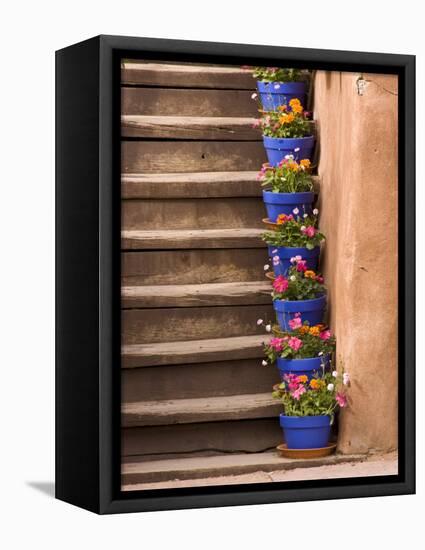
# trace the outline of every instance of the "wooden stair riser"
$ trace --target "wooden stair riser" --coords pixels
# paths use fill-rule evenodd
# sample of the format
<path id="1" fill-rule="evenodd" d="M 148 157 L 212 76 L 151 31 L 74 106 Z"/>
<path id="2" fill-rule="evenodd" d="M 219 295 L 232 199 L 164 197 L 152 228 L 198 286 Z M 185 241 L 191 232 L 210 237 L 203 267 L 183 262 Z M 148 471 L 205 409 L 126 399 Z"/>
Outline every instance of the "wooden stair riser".
<path id="1" fill-rule="evenodd" d="M 195 284 L 219 283 L 264 280 L 264 266 L 268 260 L 268 253 L 266 248 L 254 249 L 216 249 L 194 250 L 172 250 L 165 252 L 159 251 L 123 252 L 121 256 L 122 282 L 123 286 L 142 285 Z"/>
<path id="2" fill-rule="evenodd" d="M 264 227 L 261 220 L 266 217 L 266 213 L 263 201 L 258 198 L 220 198 L 203 199 L 129 200 L 122 201 L 122 229 L 139 229 L 143 230 L 154 229 L 188 229 L 233 228 Z"/>
<path id="3" fill-rule="evenodd" d="M 140 172 L 149 173 L 184 172 L 237 171 L 258 171 L 267 159 L 262 141 L 195 141 L 169 141 L 165 142 L 155 141 L 122 141 L 122 171 L 126 173 L 136 173 Z"/>
<path id="4" fill-rule="evenodd" d="M 159 87 L 170 87 L 223 89 L 252 90 L 255 88 L 255 81 L 252 76 L 252 72 L 248 70 L 237 67 L 229 67 L 205 65 L 201 64 L 196 65 L 190 64 L 155 63 L 137 62 L 130 60 L 122 64 L 121 73 L 121 80 L 123 85 L 143 85 Z"/>
<path id="5" fill-rule="evenodd" d="M 178 399 L 221 396 L 231 394 L 250 394 L 266 392 L 280 379 L 276 368 L 270 366 L 266 367 L 261 367 L 261 359 L 245 359 L 234 361 L 224 361 L 193 364 L 172 365 L 127 369 L 123 369 L 122 376 L 122 402 L 126 403 L 141 400 L 165 400 L 171 397 Z"/>
<path id="6" fill-rule="evenodd" d="M 198 423 L 169 426 L 163 426 L 124 428 L 122 432 L 122 454 L 125 461 L 137 456 L 137 460 L 162 459 L 187 456 L 204 456 L 210 454 L 216 454 L 234 452 L 259 452 L 273 448 L 282 442 L 282 434 L 277 417 L 262 419 L 252 419 L 236 421 Z"/>
<path id="7" fill-rule="evenodd" d="M 123 344 L 130 344 L 220 338 L 244 335 L 259 334 L 263 331 L 262 327 L 257 327 L 256 322 L 259 317 L 269 320 L 275 317 L 272 304 L 260 306 L 232 306 L 188 308 L 140 309 L 122 310 L 122 338 Z"/>
<path id="8" fill-rule="evenodd" d="M 121 87 L 121 110 L 122 114 L 173 116 L 238 117 L 258 117 L 258 103 L 251 98 L 252 90 L 222 90 L 167 88 L 135 87 Z"/>

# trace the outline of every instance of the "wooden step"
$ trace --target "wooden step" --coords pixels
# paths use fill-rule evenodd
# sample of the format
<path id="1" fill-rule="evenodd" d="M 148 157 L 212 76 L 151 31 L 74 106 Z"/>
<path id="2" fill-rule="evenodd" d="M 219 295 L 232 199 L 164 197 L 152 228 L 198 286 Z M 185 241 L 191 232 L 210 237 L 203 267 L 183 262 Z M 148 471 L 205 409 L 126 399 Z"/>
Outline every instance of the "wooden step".
<path id="1" fill-rule="evenodd" d="M 156 138 L 204 140 L 262 140 L 261 131 L 254 127 L 255 118 L 249 117 L 202 117 L 135 115 L 122 115 L 121 120 L 121 133 L 123 138 Z"/>
<path id="2" fill-rule="evenodd" d="M 121 64 L 121 82 L 125 85 L 143 85 L 165 87 L 240 89 L 254 90 L 255 84 L 251 70 L 238 67 L 198 64 L 144 62 L 135 60 L 127 60 Z"/>
<path id="3" fill-rule="evenodd" d="M 122 404 L 121 423 L 122 427 L 167 425 L 228 420 L 236 420 L 252 418 L 267 418 L 279 415 L 282 409 L 282 405 L 271 397 L 271 392 L 267 393 L 225 396 L 204 398 L 135 402 Z"/>
<path id="4" fill-rule="evenodd" d="M 247 454 L 233 454 L 217 456 L 201 457 L 165 460 L 137 461 L 126 462 L 122 464 L 122 478 L 123 490 L 135 490 L 134 484 L 152 483 L 162 481 L 193 479 L 201 479 L 211 477 L 218 477 L 226 475 L 237 475 L 255 472 L 266 472 L 292 470 L 298 468 L 309 468 L 351 462 L 349 463 L 359 462 L 365 459 L 365 455 L 347 455 L 335 454 L 327 457 L 306 459 L 290 459 L 281 457 L 275 450 L 270 452 Z M 142 485 L 136 489 L 143 489 Z"/>
<path id="5" fill-rule="evenodd" d="M 277 416 L 266 418 L 233 420 L 165 425 L 132 427 L 122 428 L 121 435 L 121 453 L 123 461 L 162 459 L 175 457 L 206 456 L 221 453 L 244 452 L 248 453 L 259 452 L 275 448 L 282 440 L 282 433 Z"/>
<path id="6" fill-rule="evenodd" d="M 260 358 L 264 356 L 262 344 L 268 340 L 267 336 L 260 334 L 233 337 L 184 341 L 161 342 L 141 344 L 123 345 L 121 360 L 123 368 L 130 368 L 169 365 L 177 365 L 208 362 L 224 360 L 234 360 L 254 358 Z"/>
<path id="7" fill-rule="evenodd" d="M 263 328 L 256 325 L 258 317 L 270 320 L 276 318 L 271 301 L 267 304 L 261 305 L 242 305 L 234 306 L 167 308 L 145 309 L 122 309 L 122 341 L 124 345 L 143 344 L 157 342 L 164 342 L 234 337 L 242 335 L 265 334 Z"/>
<path id="8" fill-rule="evenodd" d="M 165 253 L 161 250 L 129 251 L 121 253 L 122 286 L 182 284 L 200 284 L 251 281 L 258 281 L 264 278 L 264 266 L 268 261 L 268 252 L 265 248 L 212 249 L 199 249 L 169 250 Z"/>
<path id="9" fill-rule="evenodd" d="M 144 141 L 135 140 L 131 141 L 123 141 L 121 149 L 122 169 L 123 173 L 165 173 L 186 172 L 191 173 L 195 172 L 228 171 L 258 171 L 267 159 L 262 141 Z"/>
<path id="10" fill-rule="evenodd" d="M 121 302 L 123 308 L 180 307 L 193 307 L 227 305 L 266 304 L 271 303 L 271 284 L 266 281 L 239 282 L 181 285 L 160 285 L 126 286 L 121 287 Z"/>
<path id="11" fill-rule="evenodd" d="M 252 90 L 223 90 L 175 88 L 129 87 L 123 86 L 121 90 L 121 112 L 125 115 L 141 114 L 146 115 L 177 116 L 199 116 L 222 117 L 230 116 L 237 117 L 258 117 L 258 102 L 251 98 Z"/>
<path id="12" fill-rule="evenodd" d="M 193 229 L 179 230 L 122 230 L 121 246 L 122 250 L 177 249 L 212 248 L 265 248 L 265 243 L 260 239 L 265 229 L 255 228 L 232 228 L 228 229 L 201 229 L 197 230 Z"/>
<path id="13" fill-rule="evenodd" d="M 263 201 L 258 198 L 239 197 L 239 198 L 184 199 L 135 199 L 122 201 L 122 230 L 193 230 L 224 229 L 265 228 L 261 221 L 266 215 L 266 210 Z"/>
<path id="14" fill-rule="evenodd" d="M 175 399 L 228 395 L 230 393 L 259 393 L 271 391 L 272 386 L 279 381 L 278 369 L 271 366 L 265 367 L 261 365 L 262 358 L 227 360 L 227 356 L 223 355 L 220 360 L 197 363 L 184 363 L 176 365 L 168 365 L 122 369 L 121 383 L 122 393 L 122 402 L 128 402 L 146 400 L 162 400 L 167 399 L 171 396 Z"/>
<path id="15" fill-rule="evenodd" d="M 121 183 L 121 193 L 123 199 L 146 199 L 199 198 L 234 197 L 262 197 L 261 185 L 257 179 L 258 171 L 232 171 L 230 172 L 209 172 L 150 174 L 122 174 Z"/>

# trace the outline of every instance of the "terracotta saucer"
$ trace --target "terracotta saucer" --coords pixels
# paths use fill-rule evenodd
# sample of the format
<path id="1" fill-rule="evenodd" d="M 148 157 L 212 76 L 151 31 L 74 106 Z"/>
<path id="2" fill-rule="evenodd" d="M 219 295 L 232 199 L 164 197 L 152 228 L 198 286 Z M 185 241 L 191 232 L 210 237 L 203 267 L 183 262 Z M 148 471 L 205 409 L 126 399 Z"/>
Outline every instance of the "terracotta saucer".
<path id="1" fill-rule="evenodd" d="M 270 230 L 278 230 L 279 226 L 277 223 L 273 222 L 271 222 L 269 218 L 265 218 L 261 220 L 267 227 Z"/>
<path id="2" fill-rule="evenodd" d="M 331 444 L 323 448 L 307 449 L 288 449 L 286 444 L 282 444 L 277 446 L 277 450 L 279 451 L 281 456 L 287 458 L 300 459 L 317 458 L 327 456 L 335 452 L 336 444 Z"/>

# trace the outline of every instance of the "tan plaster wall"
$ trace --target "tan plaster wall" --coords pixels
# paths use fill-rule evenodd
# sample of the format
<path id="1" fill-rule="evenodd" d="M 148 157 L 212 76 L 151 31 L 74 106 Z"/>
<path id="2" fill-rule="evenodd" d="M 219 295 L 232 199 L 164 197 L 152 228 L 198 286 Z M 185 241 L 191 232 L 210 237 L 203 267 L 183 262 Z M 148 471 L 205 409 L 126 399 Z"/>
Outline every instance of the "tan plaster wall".
<path id="1" fill-rule="evenodd" d="M 397 77 L 392 75 L 363 74 L 366 84 L 361 96 L 356 85 L 359 73 L 326 72 L 318 71 L 315 77 L 314 113 L 320 136 L 320 160 L 319 164 L 320 188 L 320 228 L 328 236 L 322 260 L 322 268 L 329 290 L 329 307 L 330 323 L 338 338 L 337 353 L 352 378 L 350 393 L 350 407 L 341 414 L 340 424 L 339 451 L 346 453 L 397 448 L 397 165 Z"/>

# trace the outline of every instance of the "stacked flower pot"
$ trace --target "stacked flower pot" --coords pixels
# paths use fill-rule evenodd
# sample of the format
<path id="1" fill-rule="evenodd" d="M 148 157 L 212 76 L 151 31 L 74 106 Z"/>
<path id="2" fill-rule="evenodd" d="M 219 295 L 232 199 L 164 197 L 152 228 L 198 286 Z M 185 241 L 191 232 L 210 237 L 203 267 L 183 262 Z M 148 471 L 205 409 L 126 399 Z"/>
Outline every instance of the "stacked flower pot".
<path id="1" fill-rule="evenodd" d="M 268 216 L 263 221 L 267 228 L 263 237 L 268 246 L 270 261 L 265 267 L 266 275 L 272 282 L 272 295 L 277 324 L 266 324 L 267 330 L 273 332 L 273 337 L 264 346 L 266 358 L 262 365 L 277 364 L 281 382 L 274 386 L 273 396 L 282 401 L 284 411 L 280 416 L 280 424 L 283 429 L 286 444 L 278 447 L 285 456 L 290 456 L 293 451 L 309 453 L 313 450 L 324 455 L 332 451 L 336 445 L 329 445 L 331 427 L 336 409 L 346 405 L 345 387 L 349 380 L 348 375 L 332 368 L 335 340 L 325 322 L 327 298 L 327 290 L 319 270 L 321 246 L 325 238 L 318 228 L 318 210 L 314 207 L 315 197 L 312 175 L 315 138 L 312 133 L 312 122 L 304 107 L 306 100 L 306 73 L 295 69 L 257 68 L 254 72 L 257 82 L 260 117 L 256 125 L 262 129 L 264 146 L 269 160 L 262 167 L 258 177 L 264 189 L 262 194 Z"/>

